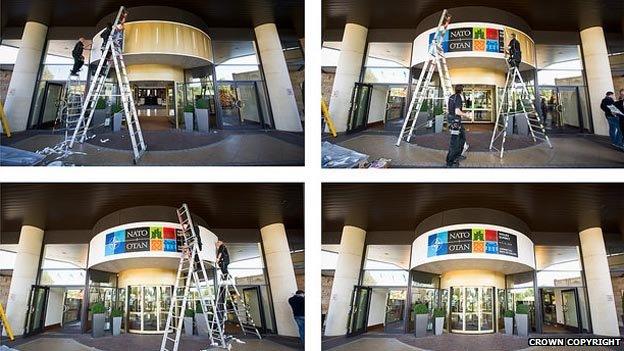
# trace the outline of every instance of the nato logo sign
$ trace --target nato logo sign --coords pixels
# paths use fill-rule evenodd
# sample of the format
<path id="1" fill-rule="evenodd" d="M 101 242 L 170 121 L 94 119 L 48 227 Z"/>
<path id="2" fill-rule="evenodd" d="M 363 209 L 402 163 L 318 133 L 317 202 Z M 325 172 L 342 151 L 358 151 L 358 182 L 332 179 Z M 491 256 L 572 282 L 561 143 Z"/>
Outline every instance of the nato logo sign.
<path id="1" fill-rule="evenodd" d="M 177 252 L 179 246 L 176 240 L 176 229 L 168 227 L 157 226 L 155 227 L 140 227 L 121 230 L 106 234 L 105 241 L 105 256 L 116 255 L 116 254 L 147 251 L 156 251 Z"/>
<path id="2" fill-rule="evenodd" d="M 445 53 L 454 52 L 477 51 L 497 53 L 504 53 L 505 46 L 504 39 L 504 30 L 482 27 L 464 27 L 460 28 L 455 28 L 447 30 L 442 40 L 441 45 Z M 429 45 L 433 42 L 435 32 L 429 35 Z"/>
<path id="3" fill-rule="evenodd" d="M 469 253 L 476 253 L 495 254 L 513 256 L 517 257 L 517 237 L 509 233 L 480 228 L 468 228 L 470 229 L 451 230 L 429 235 L 428 242 L 427 257 L 432 257 L 450 254 Z"/>

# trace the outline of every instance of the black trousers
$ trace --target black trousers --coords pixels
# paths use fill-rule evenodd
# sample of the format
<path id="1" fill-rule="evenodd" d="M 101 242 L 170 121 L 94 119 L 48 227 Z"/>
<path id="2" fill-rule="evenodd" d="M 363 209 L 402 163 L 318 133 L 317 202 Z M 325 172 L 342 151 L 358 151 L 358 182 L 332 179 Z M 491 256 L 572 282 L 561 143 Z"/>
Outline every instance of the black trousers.
<path id="1" fill-rule="evenodd" d="M 446 161 L 447 166 L 450 166 L 458 162 L 458 158 L 462 154 L 465 142 L 466 142 L 465 131 L 463 124 L 459 123 L 458 134 L 451 134 L 449 146 L 449 150 L 447 154 Z M 450 131 L 453 132 L 453 130 Z"/>
<path id="2" fill-rule="evenodd" d="M 521 59 L 517 57 L 510 57 L 508 60 L 510 66 L 513 67 L 519 67 L 520 63 L 521 63 Z"/>
<path id="3" fill-rule="evenodd" d="M 73 73 L 71 74 L 76 74 L 81 69 L 84 64 L 84 58 L 82 57 L 74 57 L 74 64 L 71 72 Z"/>
<path id="4" fill-rule="evenodd" d="M 218 265 L 223 275 L 227 275 L 228 274 L 228 270 L 229 260 L 220 260 L 222 261 L 218 262 Z"/>

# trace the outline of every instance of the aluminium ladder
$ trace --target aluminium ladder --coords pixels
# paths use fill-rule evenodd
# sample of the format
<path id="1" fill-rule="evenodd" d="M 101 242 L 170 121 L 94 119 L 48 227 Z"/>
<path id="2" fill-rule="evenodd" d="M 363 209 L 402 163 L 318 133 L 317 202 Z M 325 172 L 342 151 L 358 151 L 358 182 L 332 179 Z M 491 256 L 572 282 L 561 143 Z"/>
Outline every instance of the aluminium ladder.
<path id="1" fill-rule="evenodd" d="M 209 283 L 208 275 L 203 261 L 199 257 L 200 249 L 198 239 L 199 233 L 196 233 L 188 207 L 185 203 L 176 212 L 183 232 L 179 235 L 182 245 L 182 256 L 180 260 L 168 315 L 161 344 L 160 351 L 178 351 L 182 330 L 185 311 L 188 307 L 191 299 L 189 298 L 191 286 L 195 287 L 199 295 L 198 300 L 200 304 L 206 326 L 213 324 L 220 325 L 218 313 L 215 313 L 216 307 L 212 298 L 205 298 L 203 292 Z M 210 345 L 227 349 L 231 348 L 222 329 L 218 329 L 214 335 L 212 327 L 208 327 L 208 334 L 210 341 Z"/>
<path id="2" fill-rule="evenodd" d="M 82 109 L 84 92 L 82 88 L 82 82 L 79 77 L 70 75 L 66 82 L 64 95 L 59 104 L 58 116 L 55 122 L 55 129 L 57 125 L 64 133 L 64 138 L 60 145 L 60 151 L 66 154 L 68 151 L 68 147 L 72 136 L 72 132 L 78 124 Z"/>
<path id="3" fill-rule="evenodd" d="M 509 66 L 504 90 L 499 101 L 499 108 L 496 120 L 494 125 L 489 149 L 498 151 L 501 159 L 503 158 L 508 130 L 510 116 L 514 115 L 523 117 L 527 124 L 529 132 L 534 142 L 540 140 L 546 142 L 550 148 L 553 148 L 539 113 L 535 109 L 534 102 L 519 71 L 518 67 L 514 66 Z M 500 143 L 497 148 L 494 143 Z M 509 101 L 514 99 L 513 103 Z M 517 109 L 521 106 L 521 110 Z"/>
<path id="4" fill-rule="evenodd" d="M 432 41 L 429 47 L 427 58 L 424 63 L 421 73 L 412 96 L 402 128 L 395 146 L 399 146 L 404 139 L 409 142 L 416 127 L 419 113 L 426 99 L 436 99 L 431 96 L 431 85 L 434 72 L 437 70 L 440 79 L 443 95 L 443 109 L 446 114 L 448 107 L 448 98 L 452 93 L 453 89 L 446 59 L 442 43 L 450 24 L 451 16 L 445 8 L 442 14 Z"/>
<path id="5" fill-rule="evenodd" d="M 248 333 L 253 334 L 259 339 L 263 339 L 250 313 L 247 305 L 243 300 L 236 286 L 234 278 L 229 274 L 223 275 L 219 268 L 219 288 L 216 299 L 217 311 L 219 318 L 215 320 L 222 322 L 218 325 L 214 324 L 210 327 L 221 330 L 225 334 L 225 324 L 228 314 L 233 314 L 236 318 L 236 320 L 244 336 Z"/>
<path id="6" fill-rule="evenodd" d="M 75 125 L 73 134 L 69 143 L 69 148 L 73 148 L 74 143 L 78 140 L 82 144 L 87 138 L 87 132 L 92 120 L 97 102 L 103 92 L 105 83 L 112 66 L 114 66 L 119 94 L 114 96 L 119 96 L 121 99 L 122 110 L 124 113 L 133 150 L 134 160 L 135 165 L 147 149 L 141 129 L 137 112 L 129 81 L 125 63 L 122 52 L 122 39 L 120 39 L 123 35 L 117 25 L 123 24 L 127 15 L 126 9 L 122 6 L 119 11 L 113 24 L 111 32 L 108 39 L 104 44 L 104 49 L 97 68 L 95 72 L 94 81 L 89 87 L 88 92 L 84 100 L 79 118 Z"/>

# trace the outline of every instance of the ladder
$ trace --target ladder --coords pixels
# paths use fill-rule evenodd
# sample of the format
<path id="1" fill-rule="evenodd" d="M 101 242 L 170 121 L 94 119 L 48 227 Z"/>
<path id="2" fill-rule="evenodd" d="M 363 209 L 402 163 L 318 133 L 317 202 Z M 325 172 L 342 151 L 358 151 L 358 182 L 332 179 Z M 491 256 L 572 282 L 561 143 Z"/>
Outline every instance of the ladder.
<path id="1" fill-rule="evenodd" d="M 8 119 L 4 111 L 4 108 L 2 103 L 0 100 L 0 119 L 3 131 L 8 136 L 6 137 L 11 137 L 10 127 L 8 121 Z"/>
<path id="2" fill-rule="evenodd" d="M 213 323 L 220 324 L 218 314 L 212 297 L 205 298 L 203 292 L 209 283 L 208 275 L 204 263 L 199 257 L 198 233 L 196 233 L 187 204 L 183 204 L 176 212 L 183 231 L 178 235 L 182 245 L 182 256 L 180 260 L 168 315 L 161 344 L 160 351 L 177 351 L 179 346 L 185 312 L 190 303 L 190 292 L 191 286 L 195 287 L 199 295 L 198 300 L 202 309 L 206 327 Z M 214 334 L 212 328 L 208 327 L 210 345 L 230 349 L 231 345 L 227 342 L 224 332 L 220 329 Z"/>
<path id="3" fill-rule="evenodd" d="M 419 113 L 425 100 L 430 99 L 436 100 L 443 99 L 443 112 L 448 113 L 448 98 L 452 93 L 453 89 L 446 59 L 442 43 L 451 20 L 451 16 L 445 8 L 442 13 L 432 42 L 429 47 L 427 58 L 424 63 L 409 105 L 408 110 L 401 131 L 397 140 L 396 145 L 398 147 L 404 139 L 409 142 L 416 127 Z M 433 76 L 436 69 L 439 75 L 443 94 L 442 98 L 436 98 L 432 97 L 431 85 Z"/>
<path id="4" fill-rule="evenodd" d="M 324 100 L 321 99 L 321 110 L 322 116 L 328 128 L 328 129 L 334 138 L 337 136 L 337 135 L 333 121 L 330 116 L 328 107 Z"/>
<path id="5" fill-rule="evenodd" d="M 64 139 L 60 145 L 63 152 L 66 153 L 72 136 L 72 132 L 76 127 L 78 123 L 82 109 L 84 92 L 82 88 L 82 82 L 79 77 L 70 75 L 67 80 L 65 86 L 65 92 L 63 98 L 60 102 L 57 119 L 55 126 L 60 126 L 61 130 L 64 130 Z"/>
<path id="6" fill-rule="evenodd" d="M 2 335 L 2 325 L 6 331 L 7 335 L 12 342 L 14 339 L 14 337 L 12 329 L 10 325 L 6 314 L 1 304 L 0 305 L 0 339 Z"/>
<path id="7" fill-rule="evenodd" d="M 531 136 L 534 142 L 540 140 L 546 142 L 550 148 L 553 148 L 541 118 L 534 105 L 532 96 L 529 92 L 517 66 L 509 66 L 508 62 L 509 69 L 506 78 L 505 87 L 498 104 L 499 108 L 493 130 L 489 149 L 498 151 L 501 159 L 504 157 L 505 144 L 509 125 L 509 119 L 511 115 L 522 116 L 526 122 Z M 519 101 L 522 109 L 518 111 L 517 101 Z M 516 101 L 509 101 L 518 99 Z M 495 144 L 499 145 L 498 148 Z"/>
<path id="8" fill-rule="evenodd" d="M 244 336 L 248 333 L 253 334 L 259 338 L 257 339 L 263 339 L 250 313 L 247 305 L 243 300 L 236 286 L 234 278 L 229 274 L 222 274 L 219 269 L 219 288 L 216 300 L 218 314 L 225 317 L 219 319 L 222 324 L 218 326 L 213 326 L 216 328 L 218 327 L 225 331 L 225 324 L 228 314 L 232 314 L 236 317 L 236 321 L 240 327 L 240 328 Z"/>
<path id="9" fill-rule="evenodd" d="M 119 94 L 110 96 L 119 96 L 129 132 L 133 150 L 134 160 L 135 165 L 147 149 L 141 129 L 128 77 L 125 63 L 122 52 L 122 40 L 116 38 L 123 35 L 117 27 L 120 23 L 122 26 L 128 13 L 122 5 L 113 24 L 111 33 L 108 39 L 104 45 L 104 49 L 92 83 L 85 98 L 68 147 L 72 148 L 77 139 L 82 144 L 87 138 L 87 132 L 92 120 L 97 102 L 102 94 L 105 83 L 112 66 L 114 66 Z"/>

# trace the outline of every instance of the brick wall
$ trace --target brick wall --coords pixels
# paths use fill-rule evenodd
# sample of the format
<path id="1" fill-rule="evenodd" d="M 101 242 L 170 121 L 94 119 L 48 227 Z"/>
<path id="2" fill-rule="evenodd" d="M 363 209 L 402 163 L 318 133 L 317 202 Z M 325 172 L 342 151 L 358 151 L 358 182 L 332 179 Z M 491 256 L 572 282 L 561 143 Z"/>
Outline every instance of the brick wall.
<path id="1" fill-rule="evenodd" d="M 322 72 L 321 83 L 321 92 L 323 100 L 329 105 L 332 90 L 334 81 L 335 74 L 334 73 L 330 73 Z"/>
<path id="2" fill-rule="evenodd" d="M 12 73 L 12 71 L 4 70 L 0 70 L 0 102 L 5 103 L 6 97 L 8 91 L 8 87 L 11 79 Z"/>
<path id="3" fill-rule="evenodd" d="M 617 312 L 618 316 L 619 325 L 624 327 L 624 322 L 622 319 L 622 315 L 624 312 L 622 306 L 622 299 L 621 297 L 624 290 L 624 277 L 619 277 L 615 278 L 612 278 L 612 282 L 614 294 L 613 294 Z"/>
<path id="4" fill-rule="evenodd" d="M 295 98 L 297 104 L 300 117 L 303 122 L 304 120 L 304 100 L 303 95 L 302 84 L 305 79 L 305 70 L 299 71 L 291 71 L 289 72 Z"/>
<path id="5" fill-rule="evenodd" d="M 305 292 L 305 275 L 303 274 L 297 274 L 296 277 L 297 286 L 298 290 L 304 290 Z"/>
<path id="6" fill-rule="evenodd" d="M 0 275 L 0 303 L 5 309 L 7 303 L 11 280 L 11 276 L 8 276 Z"/>
<path id="7" fill-rule="evenodd" d="M 321 313 L 323 314 L 327 314 L 328 310 L 331 293 L 331 291 L 333 283 L 333 276 L 322 276 L 321 279 Z"/>

